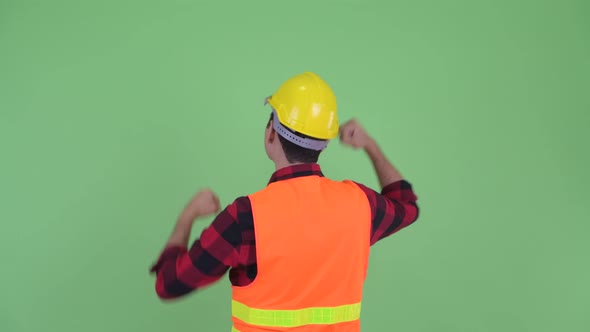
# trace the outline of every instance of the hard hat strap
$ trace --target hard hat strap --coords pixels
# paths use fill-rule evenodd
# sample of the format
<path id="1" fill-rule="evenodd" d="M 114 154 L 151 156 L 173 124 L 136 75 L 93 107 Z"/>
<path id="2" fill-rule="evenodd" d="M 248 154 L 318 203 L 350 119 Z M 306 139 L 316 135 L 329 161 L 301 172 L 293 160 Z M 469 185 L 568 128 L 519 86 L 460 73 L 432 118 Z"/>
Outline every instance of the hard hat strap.
<path id="1" fill-rule="evenodd" d="M 313 150 L 320 151 L 325 149 L 328 144 L 328 140 L 318 140 L 310 138 L 302 137 L 294 133 L 281 124 L 279 120 L 275 110 L 273 109 L 274 116 L 273 117 L 273 127 L 277 133 L 287 140 L 301 147 Z"/>

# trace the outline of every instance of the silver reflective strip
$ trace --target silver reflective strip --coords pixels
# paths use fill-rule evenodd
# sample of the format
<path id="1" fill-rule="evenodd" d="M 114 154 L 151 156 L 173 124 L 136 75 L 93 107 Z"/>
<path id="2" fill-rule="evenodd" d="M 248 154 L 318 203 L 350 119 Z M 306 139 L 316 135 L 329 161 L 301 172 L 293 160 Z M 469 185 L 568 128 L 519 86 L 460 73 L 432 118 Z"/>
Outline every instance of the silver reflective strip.
<path id="1" fill-rule="evenodd" d="M 320 151 L 326 148 L 328 141 L 324 141 L 301 137 L 293 133 L 282 125 L 279 121 L 275 110 L 273 109 L 274 116 L 273 117 L 273 127 L 277 133 L 287 140 L 301 147 L 313 150 Z"/>

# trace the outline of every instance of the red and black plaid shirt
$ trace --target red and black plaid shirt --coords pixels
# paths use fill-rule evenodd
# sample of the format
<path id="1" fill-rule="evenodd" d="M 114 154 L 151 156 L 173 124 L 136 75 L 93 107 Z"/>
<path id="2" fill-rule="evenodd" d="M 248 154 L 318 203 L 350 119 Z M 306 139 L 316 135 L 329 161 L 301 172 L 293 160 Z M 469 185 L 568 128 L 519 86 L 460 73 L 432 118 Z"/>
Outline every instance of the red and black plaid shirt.
<path id="1" fill-rule="evenodd" d="M 238 198 L 218 215 L 211 225 L 203 231 L 199 239 L 195 241 L 189 250 L 185 247 L 169 247 L 164 250 L 151 270 L 157 273 L 156 292 L 160 298 L 168 299 L 178 297 L 217 281 L 229 270 L 229 278 L 233 285 L 244 286 L 253 281 L 257 272 L 255 233 L 250 201 L 246 195 Z M 371 245 L 413 223 L 418 217 L 417 199 L 409 182 L 402 180 L 385 186 L 380 194 L 361 184 L 356 183 L 365 193 L 370 204 L 372 216 Z M 269 183 L 297 177 L 315 175 L 324 176 L 318 164 L 302 164 L 280 169 L 273 174 Z"/>

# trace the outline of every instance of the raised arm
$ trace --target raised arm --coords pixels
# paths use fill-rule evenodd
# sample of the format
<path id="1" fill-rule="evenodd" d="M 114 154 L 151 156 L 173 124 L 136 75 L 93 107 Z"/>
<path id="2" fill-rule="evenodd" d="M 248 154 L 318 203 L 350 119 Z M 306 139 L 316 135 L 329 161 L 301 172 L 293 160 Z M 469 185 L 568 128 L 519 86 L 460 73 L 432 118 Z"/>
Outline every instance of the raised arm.
<path id="1" fill-rule="evenodd" d="M 190 248 L 188 248 L 189 238 L 193 224 L 197 219 L 208 216 L 219 211 L 220 207 L 218 197 L 211 190 L 203 190 L 198 193 L 187 205 L 180 215 L 176 225 L 165 247 L 157 261 L 151 268 L 151 272 L 156 275 L 156 294 L 163 299 L 171 299 L 180 297 L 218 281 L 230 267 L 234 266 L 237 260 L 241 236 L 234 204 L 229 206 L 218 214 L 210 226 L 203 231 L 199 239 L 195 240 Z"/>
<path id="2" fill-rule="evenodd" d="M 374 244 L 408 226 L 417 220 L 419 211 L 417 203 L 417 197 L 414 193 L 411 184 L 403 178 L 400 173 L 386 157 L 376 142 L 354 118 L 342 126 L 340 136 L 342 144 L 358 149 L 363 149 L 371 160 L 381 187 L 380 193 L 361 184 L 357 184 L 366 194 L 371 207 L 372 219 L 371 244 Z"/>

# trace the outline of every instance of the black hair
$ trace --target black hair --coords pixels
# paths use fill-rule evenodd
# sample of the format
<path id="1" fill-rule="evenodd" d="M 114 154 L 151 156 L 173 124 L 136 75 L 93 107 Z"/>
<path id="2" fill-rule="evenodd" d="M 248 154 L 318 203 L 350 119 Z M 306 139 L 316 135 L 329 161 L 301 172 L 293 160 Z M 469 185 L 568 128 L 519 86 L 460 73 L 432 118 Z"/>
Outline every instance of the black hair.
<path id="1" fill-rule="evenodd" d="M 289 163 L 317 163 L 321 151 L 314 150 L 302 147 L 291 142 L 281 136 L 277 133 L 280 143 L 287 159 Z M 294 134 L 300 137 L 307 138 L 313 138 L 298 132 L 285 128 Z M 274 114 L 271 112 L 269 120 L 267 124 L 267 129 L 272 123 Z"/>

